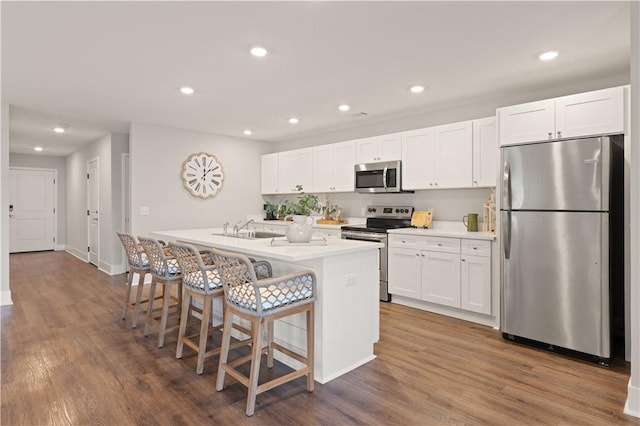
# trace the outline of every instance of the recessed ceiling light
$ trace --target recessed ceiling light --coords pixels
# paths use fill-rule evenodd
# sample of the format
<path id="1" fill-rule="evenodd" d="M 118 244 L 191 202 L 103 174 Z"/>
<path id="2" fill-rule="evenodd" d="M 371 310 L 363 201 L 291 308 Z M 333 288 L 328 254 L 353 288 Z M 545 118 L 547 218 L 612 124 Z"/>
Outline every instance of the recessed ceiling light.
<path id="1" fill-rule="evenodd" d="M 250 52 L 253 56 L 258 57 L 263 57 L 267 55 L 268 53 L 267 49 L 264 48 L 259 46 L 255 46 L 250 49 Z"/>
<path id="2" fill-rule="evenodd" d="M 60 134 L 65 132 L 65 127 L 61 126 L 58 126 L 53 129 L 54 131 L 55 132 Z"/>
<path id="3" fill-rule="evenodd" d="M 415 86 L 411 86 L 409 90 L 413 93 L 420 93 L 424 91 L 424 87 L 420 85 L 413 85 Z"/>
<path id="4" fill-rule="evenodd" d="M 252 131 L 249 129 L 247 129 L 243 131 L 243 134 L 248 136 L 251 135 L 252 135 Z"/>
<path id="5" fill-rule="evenodd" d="M 43 151 L 43 148 L 39 146 L 37 146 L 33 148 L 34 150 L 39 152 Z"/>
<path id="6" fill-rule="evenodd" d="M 291 124 L 297 124 L 299 121 L 299 119 L 295 117 L 290 117 L 292 118 L 289 118 L 288 122 Z"/>
<path id="7" fill-rule="evenodd" d="M 548 51 L 539 55 L 539 59 L 543 61 L 549 61 L 554 59 L 558 56 L 558 52 L 556 51 Z"/>
<path id="8" fill-rule="evenodd" d="M 190 95 L 194 93 L 194 89 L 190 87 L 185 86 L 180 88 L 181 93 L 185 94 L 186 95 Z"/>
<path id="9" fill-rule="evenodd" d="M 345 112 L 349 110 L 350 108 L 350 106 L 345 104 L 343 104 L 338 107 L 339 110 Z"/>

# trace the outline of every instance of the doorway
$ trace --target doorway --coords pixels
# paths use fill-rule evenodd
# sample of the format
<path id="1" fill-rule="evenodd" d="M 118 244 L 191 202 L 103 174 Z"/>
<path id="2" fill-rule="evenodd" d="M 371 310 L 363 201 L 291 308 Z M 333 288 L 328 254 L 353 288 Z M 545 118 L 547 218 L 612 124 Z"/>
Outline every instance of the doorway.
<path id="1" fill-rule="evenodd" d="M 23 168 L 10 168 L 9 212 L 10 242 L 10 253 L 51 250 L 55 249 L 56 225 L 56 182 L 57 174 L 56 170 Z"/>

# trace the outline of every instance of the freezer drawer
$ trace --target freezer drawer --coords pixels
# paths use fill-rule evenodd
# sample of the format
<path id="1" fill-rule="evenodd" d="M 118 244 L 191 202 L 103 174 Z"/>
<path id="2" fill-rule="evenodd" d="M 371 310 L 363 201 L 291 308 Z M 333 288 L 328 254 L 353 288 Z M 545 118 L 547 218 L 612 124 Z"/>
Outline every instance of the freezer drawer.
<path id="1" fill-rule="evenodd" d="M 503 174 L 502 197 L 502 210 L 562 210 L 585 211 L 607 211 L 609 195 L 609 137 L 604 137 L 539 143 L 502 148 L 502 168 Z"/>
<path id="2" fill-rule="evenodd" d="M 502 332 L 605 358 L 610 358 L 608 258 L 608 213 L 568 212 L 501 212 L 503 246 L 501 266 L 502 270 L 503 301 Z"/>

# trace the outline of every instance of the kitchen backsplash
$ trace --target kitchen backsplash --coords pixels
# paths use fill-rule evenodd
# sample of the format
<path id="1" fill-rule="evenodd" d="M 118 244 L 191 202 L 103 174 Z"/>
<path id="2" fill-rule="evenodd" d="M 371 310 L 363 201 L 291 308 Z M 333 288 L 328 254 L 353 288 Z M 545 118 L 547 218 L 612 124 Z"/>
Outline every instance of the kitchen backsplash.
<path id="1" fill-rule="evenodd" d="M 339 193 L 323 194 L 318 194 L 320 203 L 324 203 L 325 195 L 329 196 L 332 203 L 338 205 L 342 210 L 342 217 L 360 217 L 365 215 L 365 209 L 367 205 L 403 205 L 412 206 L 418 210 L 433 209 L 434 213 L 433 221 L 461 221 L 463 216 L 469 213 L 478 213 L 480 221 L 483 216 L 483 205 L 490 192 L 490 188 L 469 188 L 471 189 L 429 190 L 418 191 L 414 193 L 382 194 Z M 276 195 L 263 196 L 264 199 L 276 204 L 286 199 L 294 200 L 298 197 L 293 194 L 288 196 Z"/>

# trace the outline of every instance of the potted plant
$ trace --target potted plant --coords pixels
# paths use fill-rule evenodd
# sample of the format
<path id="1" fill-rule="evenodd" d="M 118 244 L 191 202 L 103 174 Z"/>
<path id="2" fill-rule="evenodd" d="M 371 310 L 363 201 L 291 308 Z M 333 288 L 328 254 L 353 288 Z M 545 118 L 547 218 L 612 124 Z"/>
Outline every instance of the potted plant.
<path id="1" fill-rule="evenodd" d="M 278 210 L 278 206 L 275 204 L 268 201 L 264 204 L 264 209 L 266 213 L 266 220 L 276 220 L 277 218 Z"/>
<path id="2" fill-rule="evenodd" d="M 289 202 L 287 205 L 288 211 L 291 215 L 294 223 L 291 224 L 286 235 L 289 241 L 295 243 L 302 243 L 310 241 L 313 233 L 312 227 L 313 221 L 310 217 L 311 211 L 319 212 L 320 208 L 317 196 L 312 194 L 305 194 L 301 185 L 296 185 L 296 190 L 300 192 L 297 202 Z"/>

